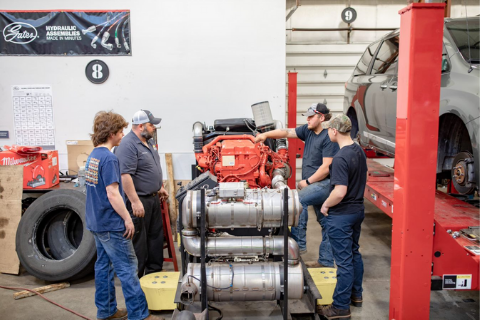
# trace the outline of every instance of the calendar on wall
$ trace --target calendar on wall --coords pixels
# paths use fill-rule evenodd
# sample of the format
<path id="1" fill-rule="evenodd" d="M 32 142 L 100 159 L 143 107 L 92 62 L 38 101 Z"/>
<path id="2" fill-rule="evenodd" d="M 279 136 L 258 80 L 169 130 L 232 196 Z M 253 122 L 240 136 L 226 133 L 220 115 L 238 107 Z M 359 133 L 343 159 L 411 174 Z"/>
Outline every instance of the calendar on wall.
<path id="1" fill-rule="evenodd" d="M 12 94 L 14 117 L 14 128 L 16 139 L 16 144 L 26 146 L 40 146 L 44 149 L 55 149 L 55 133 L 53 108 L 52 89 L 50 85 L 14 85 L 12 88 Z"/>

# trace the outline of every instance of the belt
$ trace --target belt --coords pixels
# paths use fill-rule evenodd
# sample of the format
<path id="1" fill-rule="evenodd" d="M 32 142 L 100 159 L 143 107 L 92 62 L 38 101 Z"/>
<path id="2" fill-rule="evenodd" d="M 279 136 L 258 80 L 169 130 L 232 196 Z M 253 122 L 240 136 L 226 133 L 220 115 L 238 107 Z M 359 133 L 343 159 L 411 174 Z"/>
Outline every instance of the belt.
<path id="1" fill-rule="evenodd" d="M 144 195 L 137 195 L 140 197 L 150 197 L 154 196 L 152 197 L 158 196 L 158 192 L 153 192 L 155 193 L 152 193 Z"/>

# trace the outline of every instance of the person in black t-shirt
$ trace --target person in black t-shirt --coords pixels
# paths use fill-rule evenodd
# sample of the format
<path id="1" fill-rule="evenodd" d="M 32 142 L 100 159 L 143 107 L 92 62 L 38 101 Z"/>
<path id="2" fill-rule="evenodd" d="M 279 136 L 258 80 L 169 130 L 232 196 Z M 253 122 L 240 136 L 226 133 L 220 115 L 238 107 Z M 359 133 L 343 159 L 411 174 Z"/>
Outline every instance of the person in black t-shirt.
<path id="1" fill-rule="evenodd" d="M 328 128 L 328 134 L 332 142 L 338 142 L 340 149 L 334 157 L 330 166 L 330 195 L 323 204 L 321 210 L 322 214 L 326 216 L 328 226 L 327 231 L 335 261 L 337 265 L 337 284 L 334 292 L 332 304 L 322 308 L 319 313 L 329 319 L 342 319 L 350 317 L 350 303 L 358 307 L 362 307 L 362 285 L 364 268 L 362 258 L 359 249 L 359 240 L 361 229 L 361 224 L 364 219 L 364 192 L 366 184 L 367 172 L 366 156 L 362 148 L 351 139 L 350 132 L 352 126 L 349 118 L 344 113 L 336 116 L 330 121 L 322 124 L 323 128 Z"/>

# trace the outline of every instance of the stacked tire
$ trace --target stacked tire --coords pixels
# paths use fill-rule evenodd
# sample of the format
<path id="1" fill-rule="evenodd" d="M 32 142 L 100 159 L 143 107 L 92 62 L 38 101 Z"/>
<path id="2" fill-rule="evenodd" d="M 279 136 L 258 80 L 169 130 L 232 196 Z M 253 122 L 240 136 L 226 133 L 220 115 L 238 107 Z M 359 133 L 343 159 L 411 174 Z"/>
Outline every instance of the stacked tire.
<path id="1" fill-rule="evenodd" d="M 94 238 L 86 228 L 85 215 L 86 198 L 84 193 L 74 190 L 57 190 L 46 193 L 33 202 L 24 213 L 18 227 L 16 237 L 16 250 L 21 263 L 29 273 L 40 279 L 53 282 L 58 281 L 80 279 L 93 271 L 96 258 L 96 250 Z"/>

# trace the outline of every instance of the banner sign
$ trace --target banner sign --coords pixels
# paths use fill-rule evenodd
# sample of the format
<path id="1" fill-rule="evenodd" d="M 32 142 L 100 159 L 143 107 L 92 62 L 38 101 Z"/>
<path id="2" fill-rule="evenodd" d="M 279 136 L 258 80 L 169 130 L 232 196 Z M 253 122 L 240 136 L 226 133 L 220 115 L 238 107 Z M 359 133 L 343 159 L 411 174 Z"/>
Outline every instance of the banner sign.
<path id="1" fill-rule="evenodd" d="M 0 55 L 131 55 L 130 10 L 114 10 L 112 11 L 0 11 L 0 29 L 2 33 L 0 37 Z"/>

